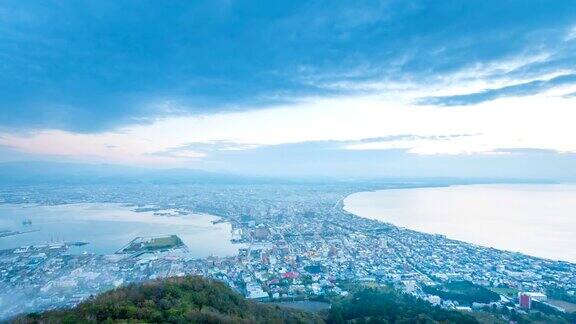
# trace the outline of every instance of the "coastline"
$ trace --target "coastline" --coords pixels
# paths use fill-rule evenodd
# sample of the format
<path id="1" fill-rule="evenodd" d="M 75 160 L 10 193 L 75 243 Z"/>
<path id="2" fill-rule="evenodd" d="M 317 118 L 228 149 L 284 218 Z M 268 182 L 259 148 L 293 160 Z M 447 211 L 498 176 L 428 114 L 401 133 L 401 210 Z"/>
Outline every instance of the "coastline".
<path id="1" fill-rule="evenodd" d="M 433 235 L 442 235 L 449 239 L 488 248 L 517 253 L 537 258 L 576 263 L 576 254 L 571 251 L 570 244 L 576 244 L 569 237 L 576 227 L 569 225 L 574 223 L 569 216 L 570 210 L 563 210 L 564 214 L 554 210 L 544 216 L 528 214 L 534 209 L 533 214 L 543 210 L 548 201 L 541 202 L 542 206 L 518 194 L 518 190 L 509 189 L 522 189 L 526 192 L 541 190 L 543 185 L 549 192 L 560 192 L 557 205 L 566 204 L 564 197 L 568 188 L 576 196 L 576 185 L 559 183 L 543 184 L 499 184 L 463 184 L 406 188 L 386 188 L 378 190 L 356 192 L 342 198 L 342 210 L 356 216 L 389 224 L 396 227 Z M 476 199 L 484 203 L 464 208 L 462 204 L 453 206 L 447 199 L 451 194 L 460 197 L 452 200 Z M 499 192 L 506 190 L 511 192 L 510 204 L 503 206 L 503 197 L 492 198 L 497 193 L 489 193 L 492 189 Z M 526 240 L 522 237 L 532 237 L 538 240 Z M 549 219 L 556 219 L 561 224 L 556 224 Z M 528 204 L 530 208 L 521 206 L 522 203 Z M 481 213 L 482 208 L 491 212 Z M 474 197 L 477 189 L 479 198 Z M 554 186 L 552 191 L 548 186 Z"/>

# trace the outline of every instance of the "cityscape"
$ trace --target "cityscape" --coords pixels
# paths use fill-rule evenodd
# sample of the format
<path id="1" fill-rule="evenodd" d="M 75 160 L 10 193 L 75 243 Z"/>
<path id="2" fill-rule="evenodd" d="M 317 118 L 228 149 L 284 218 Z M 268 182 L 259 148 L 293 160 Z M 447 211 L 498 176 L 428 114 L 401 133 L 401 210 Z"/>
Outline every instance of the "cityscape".
<path id="1" fill-rule="evenodd" d="M 137 238 L 115 254 L 69 253 L 79 245 L 91 242 L 52 242 L 0 251 L 0 318 L 7 318 L 23 312 L 32 312 L 73 306 L 95 294 L 133 282 L 140 282 L 157 278 L 195 274 L 222 281 L 248 298 L 265 302 L 278 301 L 322 301 L 331 296 L 347 296 L 349 284 L 386 285 L 444 308 L 471 312 L 486 309 L 514 309 L 519 312 L 528 311 L 535 302 L 565 313 L 566 307 L 576 291 L 576 264 L 543 259 L 452 240 L 441 235 L 427 234 L 356 216 L 343 210 L 343 199 L 352 192 L 391 188 L 410 188 L 424 185 L 411 183 L 352 183 L 307 185 L 222 185 L 157 187 L 143 185 L 121 186 L 62 186 L 56 190 L 41 186 L 2 188 L 0 199 L 4 204 L 67 204 L 81 202 L 113 202 L 143 206 L 156 211 L 177 210 L 183 215 L 198 212 L 215 215 L 231 225 L 231 239 L 238 247 L 238 254 L 231 256 L 192 257 L 177 236 Z M 492 300 L 463 302 L 451 299 L 438 292 L 440 287 L 449 282 L 466 282 L 497 293 Z"/>

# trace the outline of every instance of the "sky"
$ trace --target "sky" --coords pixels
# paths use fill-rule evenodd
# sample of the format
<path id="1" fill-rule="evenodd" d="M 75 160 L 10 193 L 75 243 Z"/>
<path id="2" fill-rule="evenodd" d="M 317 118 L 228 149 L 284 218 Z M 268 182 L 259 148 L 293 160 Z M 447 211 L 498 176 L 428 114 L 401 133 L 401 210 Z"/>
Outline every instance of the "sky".
<path id="1" fill-rule="evenodd" d="M 301 176 L 412 176 L 503 177 L 576 179 L 576 30 L 576 2 L 571 0 L 369 1 L 169 1 L 4 1 L 0 2 L 0 161 L 56 161 L 117 164 L 161 168 L 190 168 L 246 174 Z"/>

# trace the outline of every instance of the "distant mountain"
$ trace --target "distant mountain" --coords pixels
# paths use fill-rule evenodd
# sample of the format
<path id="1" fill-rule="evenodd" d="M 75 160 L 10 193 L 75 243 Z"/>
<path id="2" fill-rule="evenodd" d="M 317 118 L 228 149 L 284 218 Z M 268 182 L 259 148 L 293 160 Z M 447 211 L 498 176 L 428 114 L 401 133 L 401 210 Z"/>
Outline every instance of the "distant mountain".
<path id="1" fill-rule="evenodd" d="M 315 177 L 265 177 L 253 175 L 240 175 L 223 172 L 213 172 L 195 169 L 180 168 L 166 169 L 158 169 L 107 164 L 90 164 L 55 162 L 29 161 L 21 161 L 17 162 L 0 162 L 0 185 L 26 185 L 49 184 L 53 185 L 70 184 L 133 184 L 137 183 L 156 184 L 254 184 L 263 183 L 286 184 L 352 183 L 377 184 L 399 184 L 420 186 L 438 186 L 460 184 L 507 183 L 555 183 L 555 181 L 544 179 L 483 178 L 386 178 L 382 177 L 366 178 L 337 178 Z"/>
<path id="2" fill-rule="evenodd" d="M 254 302 L 246 299 L 239 294 L 233 291 L 223 283 L 196 276 L 177 277 L 147 282 L 143 284 L 133 284 L 107 292 L 93 299 L 87 301 L 70 310 L 50 311 L 39 314 L 31 314 L 14 319 L 12 323 L 124 323 L 128 322 L 133 323 L 322 323 L 322 319 L 313 314 L 286 308 Z"/>
<path id="3" fill-rule="evenodd" d="M 268 181 L 263 178 L 252 178 L 230 174 L 190 169 L 154 169 L 105 164 L 87 164 L 32 161 L 28 162 L 8 162 L 0 163 L 0 184 L 84 184 L 103 183 L 112 184 L 135 183 L 156 183 L 160 184 L 177 183 L 238 183 Z"/>

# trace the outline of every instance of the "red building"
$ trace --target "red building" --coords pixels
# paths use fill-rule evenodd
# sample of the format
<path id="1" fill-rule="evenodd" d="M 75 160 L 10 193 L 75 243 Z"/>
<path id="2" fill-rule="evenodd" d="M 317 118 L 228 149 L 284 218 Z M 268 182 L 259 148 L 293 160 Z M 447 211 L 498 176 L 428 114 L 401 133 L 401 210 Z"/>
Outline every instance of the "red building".
<path id="1" fill-rule="evenodd" d="M 282 277 L 286 279 L 294 279 L 298 278 L 299 274 L 296 272 L 287 272 L 282 274 Z"/>
<path id="2" fill-rule="evenodd" d="M 532 299 L 530 295 L 522 293 L 519 293 L 519 304 L 521 308 L 530 309 L 531 309 L 531 301 Z"/>

